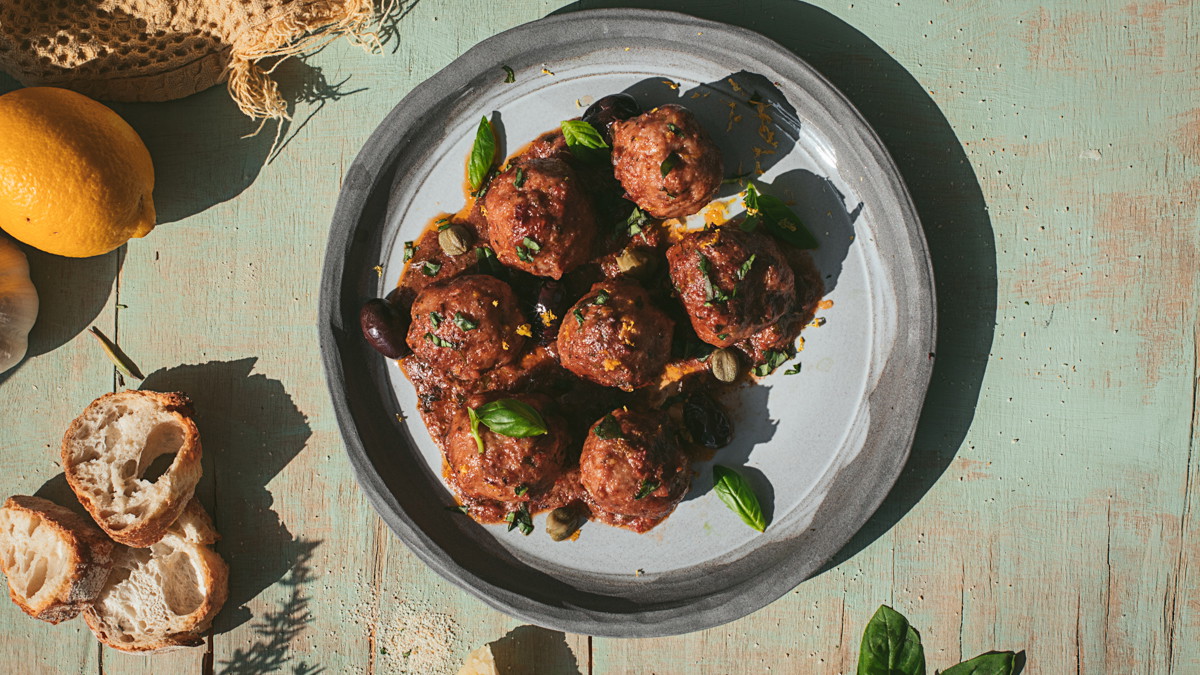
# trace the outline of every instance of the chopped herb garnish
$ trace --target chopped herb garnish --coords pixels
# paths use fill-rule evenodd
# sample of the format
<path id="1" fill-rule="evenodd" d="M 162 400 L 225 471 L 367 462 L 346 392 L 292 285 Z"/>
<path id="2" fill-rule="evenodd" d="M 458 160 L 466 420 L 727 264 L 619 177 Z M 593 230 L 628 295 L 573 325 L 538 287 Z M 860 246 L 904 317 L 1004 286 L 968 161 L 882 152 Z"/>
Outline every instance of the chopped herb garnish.
<path id="1" fill-rule="evenodd" d="M 801 372 L 801 363 L 798 363 L 784 371 L 783 375 L 793 375 L 797 374 Z"/>
<path id="2" fill-rule="evenodd" d="M 515 495 L 519 497 L 527 495 L 529 489 L 527 485 L 522 484 L 522 485 L 517 486 L 514 490 Z"/>
<path id="3" fill-rule="evenodd" d="M 421 270 L 424 275 L 432 277 L 437 275 L 443 265 L 432 261 L 425 261 L 422 265 Z"/>
<path id="4" fill-rule="evenodd" d="M 519 188 L 523 187 L 526 179 L 525 173 L 522 167 L 517 167 L 515 172 L 514 181 L 514 187 Z"/>
<path id="5" fill-rule="evenodd" d="M 737 278 L 740 280 L 744 279 L 750 271 L 756 258 L 756 254 L 752 254 L 740 267 L 737 274 Z"/>
<path id="6" fill-rule="evenodd" d="M 719 340 L 724 341 L 728 340 L 730 336 L 726 333 L 721 333 L 717 335 L 717 336 Z"/>
<path id="7" fill-rule="evenodd" d="M 478 328 L 478 323 L 469 319 L 460 312 L 456 312 L 453 319 L 456 326 L 465 331 L 469 331 Z"/>
<path id="8" fill-rule="evenodd" d="M 523 237 L 523 245 L 533 252 L 536 253 L 541 251 L 541 245 L 536 242 L 536 241 L 529 237 Z"/>
<path id="9" fill-rule="evenodd" d="M 430 319 L 435 329 L 439 327 L 443 321 L 443 317 L 439 313 L 435 311 L 430 313 Z"/>
<path id="10" fill-rule="evenodd" d="M 515 75 L 514 71 L 510 66 L 506 65 L 502 65 L 502 69 L 505 71 L 506 75 L 503 83 L 515 83 Z"/>
<path id="11" fill-rule="evenodd" d="M 412 259 L 417 249 L 413 241 L 407 241 L 404 245 L 403 261 L 407 262 Z"/>
<path id="12" fill-rule="evenodd" d="M 666 177 L 671 171 L 674 168 L 682 161 L 678 154 L 674 152 L 672 152 L 664 159 L 660 166 L 660 169 L 662 177 Z M 675 197 L 668 192 L 668 196 L 673 198 Z"/>
<path id="13" fill-rule="evenodd" d="M 458 345 L 432 333 L 426 333 L 424 337 L 436 346 L 442 348 L 458 349 Z"/>
<path id="14" fill-rule="evenodd" d="M 483 186 L 495 160 L 496 140 L 491 124 L 485 115 L 480 121 L 468 164 L 468 178 L 472 188 L 477 191 Z"/>
<path id="15" fill-rule="evenodd" d="M 611 296 L 608 292 L 603 289 L 601 289 L 598 293 L 593 300 L 591 304 L 596 305 L 605 305 L 609 301 Z"/>
<path id="16" fill-rule="evenodd" d="M 672 123 L 667 123 L 667 128 L 673 135 L 681 136 L 682 132 L 679 127 Z"/>
<path id="17" fill-rule="evenodd" d="M 584 322 L 584 316 L 580 309 L 577 308 L 573 310 L 573 314 L 579 325 L 582 326 Z"/>
<path id="18" fill-rule="evenodd" d="M 529 251 L 525 246 L 521 245 L 516 245 L 515 248 L 518 257 L 520 261 L 527 262 L 532 262 L 532 257 Z"/>
<path id="19" fill-rule="evenodd" d="M 469 507 L 465 505 L 446 506 L 445 509 L 448 511 L 455 512 L 463 514 L 469 514 Z"/>
<path id="20" fill-rule="evenodd" d="M 614 236 L 619 236 L 627 232 L 631 237 L 642 233 L 649 220 L 649 216 L 639 208 L 635 206 L 627 218 L 617 224 L 614 234 Z"/>
<path id="21" fill-rule="evenodd" d="M 765 361 L 754 368 L 754 375 L 762 377 L 770 374 L 790 358 L 788 354 L 782 351 L 772 349 L 767 351 L 764 355 Z"/>
<path id="22" fill-rule="evenodd" d="M 519 528 L 522 533 L 527 536 L 533 531 L 533 525 L 531 517 L 525 504 L 523 502 L 516 511 L 509 512 L 506 516 L 504 521 L 508 523 L 508 531 Z"/>
<path id="23" fill-rule="evenodd" d="M 640 500 L 648 496 L 660 487 L 661 484 L 657 481 L 652 481 L 644 478 L 638 491 L 634 497 L 634 500 Z"/>
<path id="24" fill-rule="evenodd" d="M 697 252 L 698 262 L 698 266 L 702 274 L 702 278 L 704 285 L 706 301 L 704 306 L 710 306 L 714 303 L 724 302 L 732 297 L 719 289 L 712 280 L 710 274 L 711 270 L 711 266 L 710 262 L 703 253 Z"/>
<path id="25" fill-rule="evenodd" d="M 621 428 L 619 423 L 610 412 L 593 428 L 593 433 L 599 438 L 605 440 L 619 439 L 623 438 Z"/>
<path id="26" fill-rule="evenodd" d="M 440 231 L 444 230 L 452 226 L 451 219 L 445 217 L 435 221 L 437 225 L 437 230 Z"/>

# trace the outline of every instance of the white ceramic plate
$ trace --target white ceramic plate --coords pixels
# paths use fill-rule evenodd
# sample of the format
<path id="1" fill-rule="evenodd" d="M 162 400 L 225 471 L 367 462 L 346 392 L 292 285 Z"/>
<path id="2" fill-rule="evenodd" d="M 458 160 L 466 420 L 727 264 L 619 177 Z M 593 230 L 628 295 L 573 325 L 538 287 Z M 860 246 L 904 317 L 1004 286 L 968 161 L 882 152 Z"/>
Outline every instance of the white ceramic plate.
<path id="1" fill-rule="evenodd" d="M 606 10 L 555 17 L 519 27 L 480 44 L 407 96 L 373 135 L 347 175 L 330 239 L 322 291 L 322 345 L 333 399 L 358 478 L 386 522 L 431 566 L 499 609 L 550 627 L 602 635 L 647 636 L 690 631 L 729 621 L 765 605 L 811 574 L 852 536 L 883 499 L 907 457 L 932 365 L 934 325 L 932 279 L 921 229 L 899 175 L 874 133 L 836 90 L 797 57 L 753 33 L 676 14 L 628 10 Z M 362 301 L 393 288 L 403 268 L 403 241 L 415 239 L 432 216 L 461 208 L 463 168 L 480 116 L 495 116 L 509 153 L 607 93 L 629 92 L 646 108 L 672 101 L 690 107 L 718 142 L 729 173 L 754 172 L 764 190 L 788 201 L 822 243 L 814 255 L 834 305 L 818 312 L 828 323 L 805 331 L 800 375 L 777 373 L 725 400 L 734 409 L 735 439 L 713 461 L 742 469 L 758 493 L 772 522 L 763 535 L 747 527 L 712 494 L 710 463 L 701 464 L 690 494 L 668 520 L 643 536 L 591 522 L 576 541 L 554 543 L 544 533 L 544 514 L 529 537 L 444 511 L 454 501 L 441 480 L 440 453 L 420 421 L 413 388 L 396 365 L 369 351 L 357 333 L 357 311 Z M 743 209 L 732 184 L 721 196 L 731 215 Z M 505 84 L 502 64 L 515 70 L 516 83 Z"/>

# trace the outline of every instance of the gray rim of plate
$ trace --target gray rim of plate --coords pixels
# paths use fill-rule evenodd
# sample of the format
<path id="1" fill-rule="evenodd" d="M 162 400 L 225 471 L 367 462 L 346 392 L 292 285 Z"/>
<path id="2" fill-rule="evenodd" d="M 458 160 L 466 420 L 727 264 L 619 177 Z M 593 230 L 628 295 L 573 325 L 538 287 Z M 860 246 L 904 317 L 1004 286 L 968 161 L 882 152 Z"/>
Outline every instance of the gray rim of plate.
<path id="1" fill-rule="evenodd" d="M 374 131 L 345 175 L 327 244 L 319 300 L 320 347 L 332 403 L 357 480 L 381 518 L 422 561 L 443 576 L 500 611 L 544 627 L 608 637 L 655 637 L 701 630 L 736 620 L 769 604 L 815 573 L 849 541 L 880 505 L 907 461 L 931 373 L 936 320 L 931 264 L 916 210 L 894 163 L 877 135 L 841 92 L 803 60 L 776 43 L 751 31 L 672 12 L 607 8 L 549 17 L 510 29 L 476 45 L 403 98 Z M 633 602 L 575 590 L 568 580 L 551 578 L 516 560 L 495 558 L 480 565 L 478 553 L 436 538 L 418 523 L 446 516 L 440 500 L 412 500 L 411 493 L 424 487 L 405 483 L 404 476 L 420 476 L 419 455 L 387 406 L 393 402 L 385 360 L 367 346 L 357 325 L 360 304 L 380 286 L 373 269 L 394 233 L 384 231 L 389 195 L 398 170 L 397 159 L 405 145 L 441 120 L 426 111 L 445 109 L 482 74 L 493 75 L 500 65 L 532 50 L 553 54 L 557 46 L 641 38 L 696 51 L 696 32 L 703 31 L 705 54 L 724 53 L 741 68 L 771 69 L 818 101 L 811 113 L 823 131 L 867 166 L 881 169 L 864 175 L 858 190 L 864 203 L 894 228 L 885 233 L 884 275 L 897 291 L 898 330 L 893 349 L 866 404 L 887 414 L 872 415 L 866 444 L 856 458 L 838 472 L 808 531 L 742 559 L 754 564 L 707 570 L 690 582 L 692 594 L 687 602 Z M 396 488 L 410 494 L 405 509 L 397 498 Z"/>

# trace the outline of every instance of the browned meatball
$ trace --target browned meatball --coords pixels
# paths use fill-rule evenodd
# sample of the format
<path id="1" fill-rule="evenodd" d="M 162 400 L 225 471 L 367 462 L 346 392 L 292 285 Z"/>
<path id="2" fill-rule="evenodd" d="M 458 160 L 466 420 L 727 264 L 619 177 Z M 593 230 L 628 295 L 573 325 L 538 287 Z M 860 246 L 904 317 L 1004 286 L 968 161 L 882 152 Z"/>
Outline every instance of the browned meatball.
<path id="1" fill-rule="evenodd" d="M 715 197 L 723 178 L 723 163 L 718 149 L 691 113 L 683 107 L 671 104 L 661 106 L 637 117 L 612 123 L 613 148 L 612 159 L 615 175 L 631 199 L 641 208 L 657 218 L 685 217 L 698 212 Z"/>
<path id="2" fill-rule="evenodd" d="M 417 358 L 462 380 L 477 379 L 484 371 L 513 362 L 519 355 L 526 342 L 521 333 L 528 333 L 530 329 L 519 309 L 515 295 L 507 283 L 489 275 L 464 275 L 444 283 L 425 288 L 415 299 L 411 311 L 412 318 L 406 341 Z"/>
<path id="3" fill-rule="evenodd" d="M 512 502 L 526 501 L 549 490 L 562 472 L 569 435 L 566 424 L 560 416 L 552 412 L 549 400 L 542 395 L 492 394 L 473 396 L 466 401 L 466 406 L 453 417 L 447 440 L 447 457 L 452 479 L 464 497 Z M 484 424 L 479 424 L 478 431 L 484 445 L 484 452 L 479 452 L 477 441 L 471 432 L 471 423 L 466 407 L 477 408 L 500 398 L 515 399 L 531 406 L 540 413 L 547 426 L 547 434 L 521 438 L 505 436 L 491 430 Z"/>
<path id="4" fill-rule="evenodd" d="M 595 505 L 606 511 L 625 516 L 654 518 L 667 516 L 682 499 L 691 484 L 688 459 L 679 446 L 674 434 L 664 423 L 661 415 L 617 409 L 593 425 L 584 444 L 580 460 L 582 483 Z"/>
<path id="5" fill-rule="evenodd" d="M 590 203 L 574 170 L 559 158 L 533 158 L 519 162 L 493 180 L 485 198 L 484 205 L 492 245 L 501 263 L 536 275 L 557 279 L 589 259 L 596 231 L 595 220 Z"/>
<path id="6" fill-rule="evenodd" d="M 667 251 L 670 275 L 698 337 L 711 345 L 725 347 L 750 336 L 776 321 L 793 308 L 796 300 L 796 283 L 793 272 L 773 239 L 769 235 L 742 231 L 733 225 L 689 233 Z"/>
<path id="7" fill-rule="evenodd" d="M 674 321 L 652 303 L 646 291 L 634 281 L 625 277 L 596 283 L 563 317 L 557 340 L 561 364 L 578 376 L 606 386 L 618 387 L 627 391 L 652 382 L 661 372 L 669 357 Z"/>

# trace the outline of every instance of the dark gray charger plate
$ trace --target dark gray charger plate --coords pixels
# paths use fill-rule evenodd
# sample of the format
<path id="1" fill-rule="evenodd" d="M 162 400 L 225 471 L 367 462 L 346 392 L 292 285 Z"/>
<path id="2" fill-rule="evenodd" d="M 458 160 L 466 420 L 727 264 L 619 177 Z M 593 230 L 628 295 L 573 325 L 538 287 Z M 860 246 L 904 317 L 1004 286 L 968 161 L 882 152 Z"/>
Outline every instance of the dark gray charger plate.
<path id="1" fill-rule="evenodd" d="M 842 95 L 801 59 L 756 33 L 673 13 L 639 10 L 598 10 L 548 18 L 512 29 L 479 44 L 407 95 L 373 133 L 346 175 L 333 222 L 323 271 L 320 304 L 320 343 L 332 401 L 357 479 L 383 520 L 427 565 L 495 608 L 540 625 L 566 631 L 618 637 L 651 637 L 699 630 L 737 619 L 770 603 L 816 571 L 844 545 L 878 507 L 906 461 L 930 375 L 935 321 L 931 269 L 918 219 L 899 174 L 876 135 Z M 470 140 L 465 133 L 489 107 L 486 96 L 505 96 L 499 65 L 511 63 L 525 87 L 541 68 L 562 69 L 545 81 L 546 92 L 592 78 L 602 85 L 617 76 L 606 72 L 605 60 L 631 58 L 634 94 L 654 101 L 670 92 L 646 90 L 648 71 L 682 82 L 705 63 L 729 69 L 732 89 L 719 91 L 706 84 L 690 89 L 696 105 L 750 94 L 736 86 L 762 85 L 786 142 L 782 153 L 796 158 L 798 208 L 823 241 L 815 257 L 822 270 L 843 274 L 837 293 L 842 334 L 803 353 L 829 371 L 830 392 L 811 399 L 814 408 L 840 398 L 847 413 L 837 439 L 811 457 L 796 449 L 816 477 L 793 488 L 781 474 L 796 471 L 787 458 L 802 441 L 795 428 L 753 413 L 738 432 L 750 436 L 744 460 L 759 489 L 774 483 L 772 524 L 763 536 L 730 525 L 701 475 L 681 511 L 649 535 L 585 530 L 589 538 L 574 551 L 476 524 L 443 508 L 452 501 L 438 477 L 437 459 L 394 365 L 371 351 L 360 337 L 357 315 L 363 300 L 387 293 L 401 270 L 397 243 L 415 235 L 434 211 L 457 209 L 458 203 L 423 204 L 459 191 L 458 185 L 440 186 L 434 165 L 460 167 Z M 674 546 L 717 524 L 713 555 L 681 560 Z M 811 379 L 789 378 L 772 384 L 770 399 L 796 400 L 822 381 L 819 373 Z M 805 203 L 839 206 L 850 195 L 844 219 L 826 224 Z M 867 334 L 868 342 L 856 347 L 848 332 Z M 557 109 L 546 114 L 557 120 L 579 113 Z M 400 410 L 410 415 L 407 426 L 395 423 Z M 642 554 L 649 573 L 633 569 Z M 862 385 L 837 389 L 842 380 Z M 528 139 L 510 139 L 509 150 Z M 554 126 L 535 121 L 534 130 Z"/>

